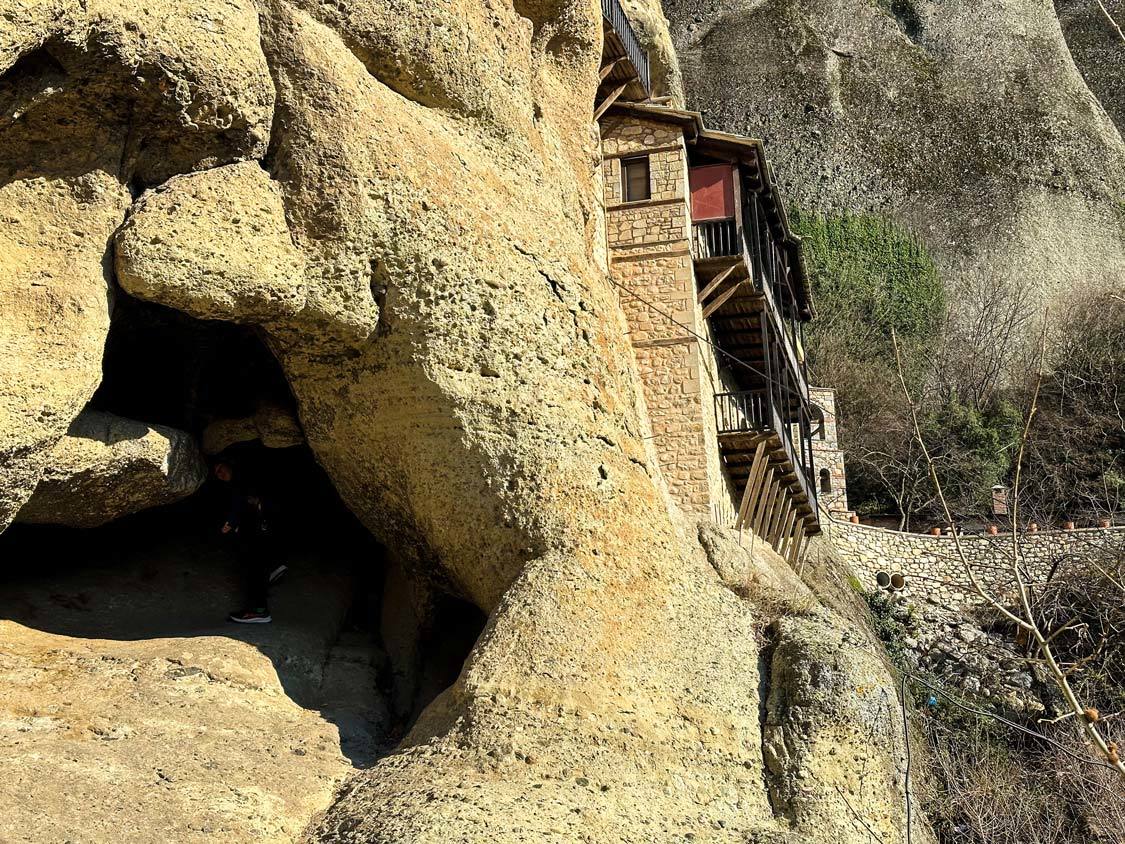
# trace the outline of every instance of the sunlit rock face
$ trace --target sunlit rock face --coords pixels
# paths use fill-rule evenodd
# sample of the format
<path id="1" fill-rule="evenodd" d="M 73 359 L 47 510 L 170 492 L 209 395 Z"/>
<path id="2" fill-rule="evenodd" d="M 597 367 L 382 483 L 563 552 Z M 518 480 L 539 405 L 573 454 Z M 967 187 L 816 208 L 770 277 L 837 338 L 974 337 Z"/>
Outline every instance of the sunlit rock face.
<path id="1" fill-rule="evenodd" d="M 84 411 L 73 423 L 50 455 L 44 474 L 31 498 L 20 510 L 18 519 L 25 523 L 55 524 L 86 528 L 99 526 L 132 513 L 177 501 L 194 493 L 206 479 L 206 468 L 196 443 L 188 433 L 163 426 L 152 426 L 99 411 Z"/>
<path id="2" fill-rule="evenodd" d="M 201 4 L 40 4 L 31 9 L 5 0 L 3 97 L 22 115 L 0 128 L 17 228 L 5 233 L 24 254 L 0 282 L 20 308 L 2 321 L 24 359 L 60 369 L 60 388 L 39 392 L 30 364 L 5 365 L 5 494 L 13 511 L 30 495 L 52 450 L 97 384 L 98 357 L 109 317 L 106 294 L 117 290 L 206 319 L 254 325 L 284 369 L 304 437 L 351 511 L 404 562 L 419 590 L 459 597 L 489 613 L 489 622 L 456 683 L 427 709 L 401 748 L 358 777 L 308 833 L 311 841 L 677 841 L 688 834 L 729 841 L 866 840 L 839 788 L 872 811 L 867 822 L 891 838 L 904 826 L 896 740 L 881 705 L 894 688 L 875 647 L 811 598 L 783 632 L 782 662 L 763 668 L 755 641 L 757 610 L 715 572 L 781 570 L 791 593 L 802 588 L 782 561 L 728 547 L 719 567 L 672 510 L 642 436 L 644 409 L 617 295 L 598 265 L 602 227 L 596 194 L 597 132 L 591 121 L 601 48 L 601 19 L 593 3 L 442 0 L 340 4 L 272 1 Z M 676 78 L 658 9 L 638 9 L 665 46 L 659 79 Z M 55 264 L 43 293 L 29 273 Z M 43 156 L 35 138 L 51 139 L 60 157 Z M 83 300 L 55 304 L 52 289 Z"/>
<path id="3" fill-rule="evenodd" d="M 7 526 L 34 489 L 51 451 L 98 386 L 111 305 L 112 267 L 108 243 L 124 219 L 134 193 L 178 173 L 265 154 L 275 93 L 260 45 L 257 13 L 251 2 L 152 3 L 52 1 L 31 3 L 6 0 L 0 3 L 0 255 L 0 511 L 0 529 Z"/>
<path id="4" fill-rule="evenodd" d="M 796 204 L 809 209 L 875 213 L 911 230 L 929 247 L 951 290 L 986 279 L 1031 292 L 1031 307 L 1063 301 L 1075 290 L 1102 287 L 1108 278 L 1121 280 L 1125 258 L 1125 145 L 1111 117 L 1120 118 L 1121 75 L 1125 52 L 1092 0 L 1058 0 L 1058 15 L 1050 0 L 990 3 L 917 0 L 792 0 L 766 4 L 745 0 L 665 0 L 684 74 L 688 99 L 715 127 L 764 137 L 780 181 Z"/>

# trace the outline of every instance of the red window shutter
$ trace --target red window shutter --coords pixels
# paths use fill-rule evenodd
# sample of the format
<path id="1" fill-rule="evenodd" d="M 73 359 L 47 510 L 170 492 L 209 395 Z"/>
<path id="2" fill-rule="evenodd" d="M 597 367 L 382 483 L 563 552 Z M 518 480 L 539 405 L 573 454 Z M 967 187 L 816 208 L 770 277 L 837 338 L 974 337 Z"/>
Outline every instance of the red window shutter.
<path id="1" fill-rule="evenodd" d="M 691 195 L 691 210 L 693 222 L 734 218 L 733 168 L 729 165 L 721 165 L 693 166 L 689 171 L 689 179 Z"/>

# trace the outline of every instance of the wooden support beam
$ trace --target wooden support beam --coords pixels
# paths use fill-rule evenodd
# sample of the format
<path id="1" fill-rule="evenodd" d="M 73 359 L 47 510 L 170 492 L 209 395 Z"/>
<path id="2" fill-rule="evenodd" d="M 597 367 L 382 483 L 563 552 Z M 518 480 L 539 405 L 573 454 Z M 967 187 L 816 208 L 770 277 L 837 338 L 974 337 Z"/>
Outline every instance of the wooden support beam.
<path id="1" fill-rule="evenodd" d="M 595 110 L 593 119 L 596 123 L 604 113 L 620 96 L 628 87 L 628 83 L 621 85 L 608 95 Z"/>
<path id="2" fill-rule="evenodd" d="M 704 308 L 702 315 L 704 319 L 708 318 L 711 314 L 723 305 L 728 300 L 747 282 L 743 279 L 730 286 L 726 291 L 714 299 L 709 305 Z"/>
<path id="3" fill-rule="evenodd" d="M 781 533 L 779 541 L 780 545 L 778 552 L 782 557 L 786 557 L 790 545 L 793 540 L 793 532 L 794 526 L 799 516 L 798 511 L 796 506 L 792 506 Z"/>
<path id="4" fill-rule="evenodd" d="M 794 533 L 792 543 L 789 552 L 788 561 L 791 567 L 795 567 L 799 558 L 800 549 L 805 539 L 804 526 L 807 518 L 803 516 L 798 519 L 794 528 Z"/>
<path id="5" fill-rule="evenodd" d="M 787 490 L 783 490 L 782 494 L 784 499 L 778 515 L 775 519 L 770 534 L 770 543 L 776 551 L 780 546 L 782 536 L 785 523 L 789 516 L 792 507 L 791 498 Z"/>
<path id="6" fill-rule="evenodd" d="M 766 452 L 766 440 L 761 440 L 754 454 L 752 465 L 739 509 L 735 527 L 740 529 L 749 522 L 752 503 L 756 500 L 758 493 L 758 488 L 765 474 L 765 470 L 768 463 L 768 456 Z"/>
<path id="7" fill-rule="evenodd" d="M 754 507 L 755 511 L 755 516 L 752 529 L 757 536 L 761 537 L 762 524 L 768 504 L 772 500 L 773 492 L 773 479 L 774 471 L 773 467 L 769 467 L 763 483 L 762 490 Z"/>
<path id="8" fill-rule="evenodd" d="M 612 73 L 614 69 L 627 60 L 627 57 L 622 56 L 609 63 L 602 68 L 599 75 L 602 82 Z"/>
<path id="9" fill-rule="evenodd" d="M 784 511 L 788 503 L 788 496 L 786 486 L 782 483 L 778 483 L 775 499 L 775 504 L 771 513 L 770 521 L 766 527 L 765 536 L 768 542 L 772 545 L 775 543 L 778 526 Z"/>
<path id="10" fill-rule="evenodd" d="M 807 551 L 809 542 L 811 538 L 807 533 L 800 538 L 801 542 L 796 554 L 795 555 L 795 561 L 794 565 L 800 565 Z"/>
<path id="11" fill-rule="evenodd" d="M 714 277 L 697 296 L 697 303 L 701 305 L 709 298 L 734 271 L 738 265 L 733 264 Z"/>
<path id="12" fill-rule="evenodd" d="M 796 516 L 795 508 L 790 505 L 786 510 L 785 514 L 780 523 L 777 533 L 777 539 L 774 545 L 775 551 L 784 558 L 786 555 L 786 550 L 792 523 Z"/>

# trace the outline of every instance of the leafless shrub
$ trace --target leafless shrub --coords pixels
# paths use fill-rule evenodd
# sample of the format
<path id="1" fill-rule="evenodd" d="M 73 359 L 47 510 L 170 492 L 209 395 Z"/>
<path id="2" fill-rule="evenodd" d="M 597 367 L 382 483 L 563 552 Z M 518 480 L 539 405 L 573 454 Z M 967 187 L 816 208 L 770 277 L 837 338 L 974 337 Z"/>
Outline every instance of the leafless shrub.
<path id="1" fill-rule="evenodd" d="M 940 784 L 926 796 L 927 811 L 941 839 L 966 844 L 1062 844 L 1074 841 L 1067 834 L 1067 812 L 1052 781 L 1014 758 L 1011 752 L 980 734 L 963 735 L 931 726 L 931 764 Z"/>
<path id="2" fill-rule="evenodd" d="M 1103 768 L 1090 768 L 1060 752 L 1042 760 L 1042 768 L 1053 773 L 1055 788 L 1072 813 L 1073 840 L 1088 844 L 1125 844 L 1125 792 L 1114 772 Z M 1080 749 L 1071 736 L 1072 746 L 1076 751 Z"/>
<path id="3" fill-rule="evenodd" d="M 1061 664 L 1072 676 L 1078 692 L 1083 698 L 1101 700 L 1114 709 L 1125 709 L 1125 558 L 1119 557 L 1115 560 L 1108 559 L 1102 564 L 1067 559 L 1059 565 L 1047 582 L 1030 590 L 1032 612 L 1040 629 L 1053 631 L 1053 643 Z M 1102 721 L 1112 717 L 1112 713 L 1103 713 Z"/>
<path id="4" fill-rule="evenodd" d="M 1064 716 L 1071 717 L 1085 738 L 1105 761 L 1096 763 L 1117 771 L 1120 787 L 1125 787 L 1125 767 L 1116 744 L 1106 736 L 1098 709 L 1083 702 L 1073 684 L 1073 674 L 1083 666 L 1069 666 L 1056 650 L 1055 638 L 1066 632 L 1067 626 L 1055 629 L 1040 627 L 1033 604 L 1033 592 L 1024 569 L 1020 544 L 1020 500 L 1025 456 L 1030 431 L 1036 416 L 1043 378 L 1043 363 L 1046 353 L 1046 333 L 1041 340 L 1037 372 L 1016 456 L 1011 505 L 1011 547 L 1009 566 L 1016 604 L 1016 610 L 1006 607 L 1007 596 L 995 593 L 986 586 L 978 567 L 971 563 L 962 544 L 953 513 L 950 507 L 920 423 L 918 409 L 906 380 L 897 340 L 892 331 L 898 380 L 907 404 L 915 437 L 927 464 L 933 487 L 947 524 L 951 528 L 954 547 L 974 592 L 988 606 L 1013 625 L 1033 650 L 1028 661 L 1041 669 L 1062 697 Z"/>

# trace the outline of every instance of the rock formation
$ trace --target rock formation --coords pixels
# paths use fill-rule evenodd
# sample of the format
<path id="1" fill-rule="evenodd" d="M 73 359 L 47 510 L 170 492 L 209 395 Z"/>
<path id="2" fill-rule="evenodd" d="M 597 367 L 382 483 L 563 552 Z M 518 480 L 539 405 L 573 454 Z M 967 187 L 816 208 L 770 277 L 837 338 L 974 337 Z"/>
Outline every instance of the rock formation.
<path id="1" fill-rule="evenodd" d="M 4 330 L 54 342 L 47 350 L 27 349 L 20 360 L 79 367 L 54 331 L 81 338 L 81 373 L 64 372 L 62 389 L 39 395 L 20 374 L 0 385 L 19 415 L 1 481 L 11 508 L 26 500 L 67 427 L 96 384 L 107 266 L 129 294 L 203 318 L 254 325 L 284 369 L 308 444 L 350 509 L 401 558 L 418 589 L 475 604 L 490 618 L 459 679 L 425 710 L 402 747 L 356 777 L 308 834 L 323 841 L 572 840 L 639 842 L 695 836 L 730 841 L 868 840 L 849 804 L 865 806 L 865 821 L 892 838 L 904 825 L 891 677 L 872 642 L 813 600 L 779 624 L 762 719 L 757 625 L 769 609 L 735 593 L 672 511 L 644 439 L 644 411 L 618 300 L 595 256 L 602 252 L 592 113 L 602 25 L 595 5 L 574 0 L 545 3 L 444 0 L 334 5 L 305 0 L 191 4 L 166 2 L 137 13 L 128 2 L 58 3 L 0 15 L 11 31 L 0 30 L 3 95 L 27 104 L 0 138 L 11 190 L 37 192 L 25 226 L 46 241 L 15 231 L 23 256 L 4 280 L 20 308 Z M 27 269 L 42 256 L 67 258 L 63 245 L 80 253 L 89 322 L 47 319 Z M 105 163 L 36 157 L 35 138 L 83 150 L 99 131 L 117 138 Z M 767 569 L 799 592 L 793 573 L 762 549 L 721 567 L 728 572 Z M 70 180 L 105 180 L 106 206 L 98 216 L 80 210 Z M 643 18 L 660 28 L 654 6 Z M 64 106 L 74 118 L 57 129 Z"/>
<path id="2" fill-rule="evenodd" d="M 1125 3 L 1118 0 L 1075 0 L 1056 0 L 1055 6 L 1065 39 L 1076 64 L 1090 89 L 1121 131 L 1125 131 L 1125 34 Z"/>
<path id="3" fill-rule="evenodd" d="M 215 420 L 204 429 L 202 436 L 202 451 L 208 455 L 217 455 L 234 444 L 258 440 L 267 448 L 286 448 L 298 445 L 305 441 L 298 421 L 286 409 L 272 405 L 262 405 L 252 416 L 230 419 Z"/>
<path id="4" fill-rule="evenodd" d="M 102 349 L 109 325 L 107 240 L 121 223 L 134 191 L 178 173 L 265 154 L 274 93 L 260 45 L 256 11 L 252 3 L 211 0 L 188 7 L 172 2 L 142 7 L 129 3 L 52 0 L 33 4 L 7 0 L 0 4 L 0 204 L 4 224 L 0 239 L 0 300 L 4 316 L 0 327 L 0 530 L 8 524 L 33 491 L 52 450 L 99 384 Z"/>
<path id="5" fill-rule="evenodd" d="M 951 290 L 983 278 L 997 279 L 1020 291 L 1029 288 L 1043 301 L 1061 301 L 1072 290 L 1104 285 L 1106 278 L 1120 278 L 1125 258 L 1125 143 L 1108 114 L 1120 117 L 1120 77 L 1125 51 L 1092 0 L 1058 1 L 1066 36 L 1050 0 L 1015 4 L 939 3 L 922 0 L 797 0 L 765 4 L 747 0 L 665 0 L 684 74 L 689 106 L 702 110 L 710 126 L 764 138 L 780 181 L 796 204 L 808 209 L 873 213 L 893 220 L 924 240 Z"/>
<path id="6" fill-rule="evenodd" d="M 301 255 L 293 245 L 286 224 L 280 188 L 256 162 L 243 162 L 170 179 L 138 200 L 115 238 L 116 278 L 123 289 L 136 297 L 162 303 L 201 319 L 237 318 L 248 323 L 289 318 L 299 313 L 306 302 Z"/>
<path id="7" fill-rule="evenodd" d="M 47 466 L 32 496 L 19 512 L 18 521 L 29 523 L 54 524 L 90 528 L 148 508 L 177 501 L 195 492 L 206 478 L 206 468 L 192 437 L 184 432 L 162 426 L 153 426 L 101 412 L 85 411 L 77 418 L 49 456 Z"/>

